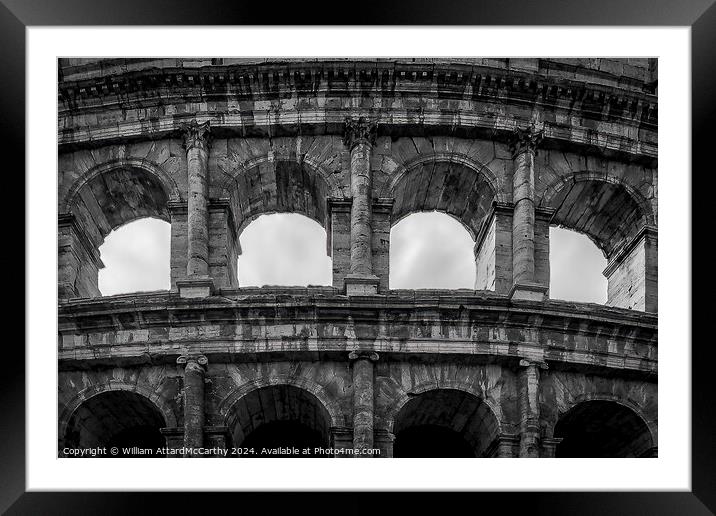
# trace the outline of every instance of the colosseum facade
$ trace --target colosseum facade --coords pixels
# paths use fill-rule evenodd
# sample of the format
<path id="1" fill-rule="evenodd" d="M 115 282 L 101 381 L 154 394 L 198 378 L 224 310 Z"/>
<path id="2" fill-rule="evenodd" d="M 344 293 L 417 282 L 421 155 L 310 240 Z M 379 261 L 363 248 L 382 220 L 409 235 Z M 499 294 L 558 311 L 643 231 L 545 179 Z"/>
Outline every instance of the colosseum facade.
<path id="1" fill-rule="evenodd" d="M 657 455 L 657 61 L 644 59 L 161 59 L 60 59 L 58 81 L 58 368 L 58 455 L 71 448 L 110 446 L 164 449 L 164 455 L 198 456 L 202 447 L 233 451 L 228 456 L 258 456 L 261 449 L 294 448 L 320 456 L 615 457 L 652 457 Z M 332 286 L 248 287 L 239 284 L 240 233 L 259 216 L 279 212 L 302 213 L 325 228 L 332 267 Z M 475 242 L 474 290 L 389 289 L 390 228 L 407 215 L 426 211 L 441 211 L 459 220 Z M 99 292 L 100 246 L 112 230 L 146 216 L 171 223 L 171 290 L 104 296 Z M 550 230 L 555 225 L 586 234 L 607 257 L 608 300 L 604 305 L 557 300 L 550 297 Z"/>

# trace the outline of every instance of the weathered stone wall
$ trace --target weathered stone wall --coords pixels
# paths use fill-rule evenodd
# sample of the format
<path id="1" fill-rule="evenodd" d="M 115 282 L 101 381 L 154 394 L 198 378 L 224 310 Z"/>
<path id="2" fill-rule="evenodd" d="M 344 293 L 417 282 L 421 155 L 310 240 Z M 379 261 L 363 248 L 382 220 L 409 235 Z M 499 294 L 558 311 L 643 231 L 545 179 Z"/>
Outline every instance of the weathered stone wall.
<path id="1" fill-rule="evenodd" d="M 657 446 L 657 134 L 656 61 L 641 59 L 512 59 L 238 60 L 214 59 L 61 60 L 59 85 L 58 234 L 60 443 L 101 443 L 134 426 L 162 426 L 160 437 L 171 448 L 204 444 L 227 449 L 271 424 L 298 422 L 334 448 L 379 448 L 383 456 L 404 453 L 410 429 L 437 426 L 457 434 L 477 457 L 548 457 L 579 449 L 574 439 L 589 441 L 589 417 L 609 436 L 608 453 L 625 456 L 654 454 Z M 317 288 L 239 288 L 237 269 L 240 233 L 260 215 L 278 212 L 302 213 L 324 227 L 333 269 L 332 286 Z M 441 211 L 460 221 L 475 241 L 475 291 L 401 291 L 389 289 L 390 230 L 400 219 L 417 211 Z M 144 216 L 171 222 L 171 292 L 101 297 L 97 285 L 100 245 L 112 230 Z M 564 226 L 588 235 L 608 258 L 609 306 L 550 301 L 549 227 Z M 634 437 L 617 428 L 620 417 Z"/>

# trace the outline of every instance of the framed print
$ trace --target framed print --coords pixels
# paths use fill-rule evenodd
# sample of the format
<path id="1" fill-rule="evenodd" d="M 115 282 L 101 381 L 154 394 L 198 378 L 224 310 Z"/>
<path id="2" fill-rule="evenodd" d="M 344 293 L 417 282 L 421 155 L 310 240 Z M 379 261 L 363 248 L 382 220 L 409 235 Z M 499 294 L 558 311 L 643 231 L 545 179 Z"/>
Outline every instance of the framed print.
<path id="1" fill-rule="evenodd" d="M 710 180 L 707 139 L 711 134 L 715 7 L 672 5 L 621 13 L 614 27 L 614 5 L 571 4 L 567 9 L 543 5 L 462 6 L 408 17 L 389 11 L 378 26 L 343 26 L 277 15 L 271 23 L 307 21 L 313 26 L 255 26 L 263 7 L 215 4 L 95 11 L 101 4 L 71 3 L 60 13 L 41 3 L 8 4 L 3 13 L 7 83 L 6 130 L 18 162 L 10 170 L 26 170 L 26 328 L 24 372 L 7 392 L 3 507 L 12 513 L 125 512 L 138 494 L 188 509 L 178 491 L 238 492 L 331 491 L 466 491 L 518 502 L 514 512 L 589 513 L 709 514 L 714 507 L 713 411 L 706 371 L 712 351 L 692 328 L 692 311 L 709 304 L 691 296 L 692 267 L 708 252 L 691 254 L 692 235 L 706 234 L 708 184 L 698 186 L 691 210 L 691 169 Z"/>

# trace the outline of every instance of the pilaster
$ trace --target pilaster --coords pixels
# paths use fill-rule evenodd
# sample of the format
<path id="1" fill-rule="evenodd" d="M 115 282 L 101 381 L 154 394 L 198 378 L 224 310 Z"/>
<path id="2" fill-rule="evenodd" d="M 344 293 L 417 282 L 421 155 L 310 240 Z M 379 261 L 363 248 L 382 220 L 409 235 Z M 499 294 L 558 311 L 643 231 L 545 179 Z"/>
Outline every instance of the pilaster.
<path id="1" fill-rule="evenodd" d="M 379 282 L 378 287 L 378 292 L 387 292 L 389 289 L 389 267 L 390 237 L 394 199 L 390 198 L 378 198 L 373 200 L 372 207 L 372 252 L 373 274 L 378 277 Z"/>
<path id="2" fill-rule="evenodd" d="M 58 215 L 58 299 L 65 299 L 81 297 L 96 297 L 101 295 L 98 286 L 98 273 L 104 266 L 98 249 L 94 246 L 73 214 L 67 213 Z"/>
<path id="3" fill-rule="evenodd" d="M 327 201 L 327 218 L 326 222 L 327 242 L 327 253 L 332 259 L 332 285 L 337 288 L 345 291 L 345 278 L 350 272 L 350 263 L 351 235 L 350 231 L 351 223 L 351 213 L 352 199 L 348 198 L 329 198 Z"/>
<path id="4" fill-rule="evenodd" d="M 488 290 L 505 295 L 509 293 L 512 286 L 512 223 L 514 206 L 509 203 L 494 202 L 491 211 L 477 236 L 474 251 L 476 266 L 475 290 Z"/>
<path id="5" fill-rule="evenodd" d="M 238 259 L 241 252 L 240 242 L 237 236 L 236 225 L 230 203 L 227 199 L 211 199 L 208 204 L 209 216 L 209 246 L 208 250 L 209 262 L 209 275 L 213 282 L 213 286 L 217 288 L 235 288 L 239 287 L 238 278 Z"/>
<path id="6" fill-rule="evenodd" d="M 644 226 L 632 239 L 612 254 L 604 273 L 608 280 L 608 294 L 607 305 L 655 313 L 658 313 L 658 235 L 657 228 L 650 226 Z"/>

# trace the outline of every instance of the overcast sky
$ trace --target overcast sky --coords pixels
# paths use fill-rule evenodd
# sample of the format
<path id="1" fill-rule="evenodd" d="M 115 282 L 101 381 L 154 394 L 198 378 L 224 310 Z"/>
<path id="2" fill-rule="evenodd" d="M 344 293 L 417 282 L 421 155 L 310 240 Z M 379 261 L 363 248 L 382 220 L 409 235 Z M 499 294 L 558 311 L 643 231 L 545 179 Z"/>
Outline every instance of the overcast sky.
<path id="1" fill-rule="evenodd" d="M 274 214 L 261 216 L 244 230 L 240 238 L 243 253 L 238 261 L 239 281 L 242 286 L 283 285 L 329 285 L 331 281 L 331 261 L 326 252 L 326 233 L 319 224 L 299 214 Z M 458 221 L 444 214 L 432 212 L 414 214 L 400 221 L 391 231 L 390 288 L 474 288 L 475 268 L 473 253 L 474 241 Z M 110 233 L 100 250 L 106 268 L 100 271 L 99 288 L 104 295 L 169 288 L 169 257 L 170 227 L 168 223 L 155 219 L 141 219 Z M 602 274 L 607 262 L 603 255 L 587 237 L 567 230 L 551 228 L 551 298 L 602 303 L 606 302 L 606 280 Z"/>

